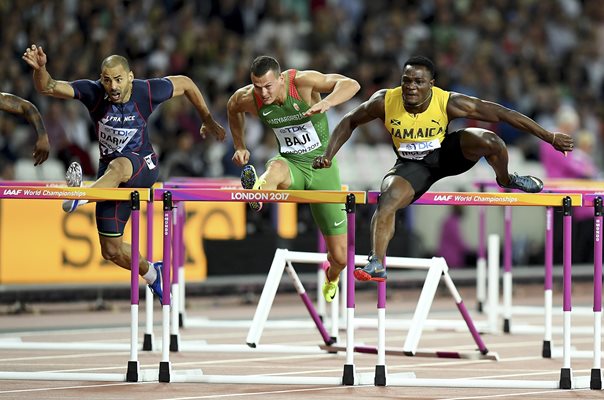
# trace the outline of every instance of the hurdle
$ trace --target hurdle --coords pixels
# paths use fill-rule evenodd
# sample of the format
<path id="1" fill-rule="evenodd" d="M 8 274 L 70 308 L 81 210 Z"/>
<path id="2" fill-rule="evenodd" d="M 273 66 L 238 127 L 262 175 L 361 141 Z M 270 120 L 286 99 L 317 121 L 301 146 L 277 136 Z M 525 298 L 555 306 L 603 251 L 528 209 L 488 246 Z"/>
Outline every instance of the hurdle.
<path id="1" fill-rule="evenodd" d="M 537 195 L 522 193 L 498 193 L 470 192 L 461 194 L 452 192 L 442 192 L 440 193 L 426 193 L 421 200 L 421 204 L 448 204 L 452 202 L 465 205 L 485 205 L 544 206 L 561 204 L 564 209 L 564 290 L 563 296 L 564 308 L 564 340 L 563 347 L 564 357 L 559 380 L 555 381 L 479 380 L 457 379 L 450 379 L 388 378 L 384 361 L 385 350 L 378 347 L 378 359 L 376 364 L 375 381 L 376 385 L 403 386 L 462 387 L 507 388 L 554 388 L 567 389 L 585 387 L 597 388 L 597 383 L 601 380 L 601 376 L 599 360 L 595 360 L 591 378 L 573 378 L 572 374 L 570 345 L 571 337 L 571 285 L 572 281 L 570 256 L 571 210 L 573 199 L 577 200 L 578 204 L 582 204 L 582 194 L 541 194 Z M 378 285 L 378 317 L 381 313 L 380 306 L 385 298 L 385 287 Z M 368 192 L 369 203 L 380 194 L 377 192 Z M 601 301 L 601 296 L 594 288 L 594 301 Z M 382 333 L 385 328 L 384 324 L 378 324 L 378 328 Z M 596 306 L 601 310 L 601 305 Z M 384 335 L 379 332 L 378 336 Z M 598 349 L 600 344 L 595 345 Z"/>
<path id="2" fill-rule="evenodd" d="M 125 373 L 112 374 L 98 373 L 21 372 L 14 372 L 4 371 L 0 372 L 0 379 L 7 380 L 52 380 L 56 381 L 77 380 L 112 382 L 129 382 L 154 381 L 158 379 L 157 371 L 141 370 L 138 359 L 138 324 L 139 288 L 139 242 L 140 201 L 149 201 L 151 189 L 107 188 L 58 187 L 22 186 L 1 186 L 0 191 L 0 199 L 30 199 L 49 200 L 86 199 L 92 201 L 104 201 L 108 200 L 129 201 L 132 209 L 131 224 L 132 239 L 131 248 L 132 255 L 130 281 L 131 293 L 130 348 L 130 356 Z M 55 347 L 45 344 L 38 344 L 27 347 L 25 343 L 5 341 L 0 343 L 4 348 L 53 349 L 65 349 L 65 346 Z M 76 350 L 91 349 L 82 344 L 71 347 Z"/>
<path id="3" fill-rule="evenodd" d="M 306 191 L 260 190 L 256 191 L 242 190 L 210 189 L 164 189 L 154 189 L 153 196 L 156 201 L 161 199 L 164 203 L 164 260 L 169 262 L 170 257 L 172 205 L 172 201 L 230 201 L 247 202 L 252 201 L 275 202 L 340 203 L 346 204 L 348 227 L 348 250 L 347 255 L 348 265 L 354 265 L 355 225 L 355 203 L 364 203 L 366 196 L 365 192 L 319 191 Z M 240 383 L 279 384 L 297 384 L 306 385 L 329 384 L 338 385 L 369 384 L 371 377 L 367 374 L 356 374 L 353 357 L 352 332 L 346 339 L 350 343 L 347 353 L 342 377 L 302 377 L 290 376 L 286 377 L 263 375 L 230 376 L 222 375 L 208 375 L 194 376 L 175 373 L 171 369 L 168 347 L 168 341 L 171 333 L 169 328 L 170 296 L 164 292 L 163 320 L 162 327 L 164 345 L 160 367 L 159 382 Z M 349 278 L 352 278 L 352 268 L 348 268 Z M 164 276 L 168 275 L 169 268 L 164 268 Z M 353 279 L 349 279 L 348 285 L 354 284 Z M 353 312 L 349 306 L 349 315 L 353 316 Z"/>
<path id="4" fill-rule="evenodd" d="M 544 304 L 543 308 L 512 306 L 511 301 L 512 296 L 511 261 L 511 207 L 506 207 L 504 218 L 505 230 L 504 265 L 503 297 L 504 303 L 502 312 L 504 319 L 503 332 L 508 333 L 533 333 L 544 332 L 544 337 L 541 354 L 543 358 L 552 358 L 561 356 L 563 352 L 553 347 L 553 331 L 563 334 L 563 329 L 553 329 L 552 324 L 553 310 L 552 306 L 553 274 L 553 205 L 548 205 L 546 209 L 545 228 L 545 251 Z M 592 207 L 592 202 L 586 201 L 586 195 L 597 193 L 598 189 L 602 187 L 602 183 L 580 180 L 566 180 L 552 179 L 545 182 L 545 190 L 553 193 L 571 195 L 577 193 L 584 195 L 582 204 L 576 199 L 572 199 L 572 205 Z M 544 327 L 525 325 L 517 325 L 511 326 L 511 318 L 513 314 L 544 315 Z M 494 307 L 486 311 L 492 324 L 496 324 L 498 310 Z M 572 331 L 576 334 L 592 334 L 592 329 L 588 327 L 574 327 Z M 573 357 L 592 358 L 592 352 L 579 351 L 573 348 Z M 479 224 L 480 240 L 484 240 L 485 230 L 482 224 L 484 214 L 481 209 Z M 573 311 L 580 315 L 589 315 L 593 311 L 584 306 Z M 494 282 L 494 275 L 489 275 L 489 286 L 497 286 L 495 297 L 498 295 L 498 282 Z M 493 182 L 478 182 L 479 187 L 499 187 Z M 486 277 L 479 274 L 476 279 L 479 287 L 482 279 L 484 285 Z M 498 265 L 489 265 L 489 269 L 498 269 Z"/>
<path id="5" fill-rule="evenodd" d="M 489 353 L 479 335 L 448 272 L 448 268 L 443 258 L 424 259 L 397 257 L 388 257 L 388 268 L 422 269 L 427 271 L 427 275 L 414 316 L 409 325 L 410 329 L 402 350 L 387 349 L 386 354 L 401 356 L 411 356 L 497 360 L 498 356 L 493 353 Z M 479 349 L 480 353 L 468 353 L 445 351 L 423 351 L 417 349 L 420 338 L 434 297 L 441 277 L 443 278 L 461 314 Z M 320 253 L 290 251 L 286 249 L 277 249 L 248 334 L 246 342 L 250 347 L 256 347 L 260 342 L 261 335 L 277 291 L 278 285 L 284 270 L 296 281 L 295 271 L 291 263 L 301 263 L 314 264 L 326 262 L 326 254 Z M 331 352 L 340 352 L 346 349 L 341 346 L 337 346 L 335 338 L 328 335 L 321 326 L 317 326 L 325 343 L 319 348 Z M 375 353 L 375 349 L 368 346 L 354 345 L 354 351 L 361 353 Z M 355 255 L 355 265 L 364 265 L 367 261 L 367 255 Z M 299 288 L 301 284 L 299 280 L 293 285 Z M 361 326 L 355 319 L 355 327 Z M 297 292 L 303 295 L 303 288 Z M 303 302 L 308 306 L 307 302 L 303 296 Z M 312 318 L 316 319 L 315 311 Z"/>
<path id="6" fill-rule="evenodd" d="M 186 217 L 184 201 L 173 201 L 173 239 L 174 243 L 173 260 L 173 275 L 172 291 L 173 297 L 178 297 L 178 306 L 174 300 L 173 308 L 177 307 L 179 311 L 178 324 L 172 323 L 171 351 L 176 352 L 182 350 L 207 352 L 217 351 L 221 348 L 225 351 L 246 352 L 250 350 L 247 346 L 231 345 L 222 346 L 213 344 L 209 345 L 201 340 L 195 343 L 187 342 L 180 344 L 178 339 L 179 333 L 177 328 L 204 328 L 208 326 L 230 328 L 249 328 L 251 320 L 210 320 L 198 317 L 187 318 L 185 307 L 185 282 L 184 265 L 185 249 L 183 237 L 183 231 Z M 240 181 L 230 178 L 176 178 L 164 183 L 162 187 L 166 189 L 240 189 Z M 285 321 L 270 321 L 269 325 L 276 329 L 308 328 L 314 326 L 313 321 L 301 320 L 289 320 Z M 284 348 L 272 346 L 261 346 L 255 352 L 283 352 Z M 290 347 L 288 352 L 309 353 L 308 347 L 302 346 Z M 171 317 L 176 320 L 174 313 Z"/>

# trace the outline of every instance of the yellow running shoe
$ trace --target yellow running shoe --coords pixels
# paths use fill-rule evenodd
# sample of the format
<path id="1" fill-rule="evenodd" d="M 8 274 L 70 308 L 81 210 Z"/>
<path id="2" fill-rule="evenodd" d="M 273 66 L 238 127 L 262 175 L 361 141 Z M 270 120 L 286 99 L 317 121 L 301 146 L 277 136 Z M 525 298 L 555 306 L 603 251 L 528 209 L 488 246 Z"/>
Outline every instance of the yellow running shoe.
<path id="1" fill-rule="evenodd" d="M 324 298 L 327 303 L 331 303 L 334 299 L 337 294 L 339 278 L 334 281 L 330 281 L 326 278 L 324 283 L 322 287 L 322 291 Z"/>
<path id="2" fill-rule="evenodd" d="M 266 183 L 265 180 L 259 180 L 255 170 L 252 165 L 246 165 L 243 169 L 241 175 L 241 182 L 244 189 L 252 190 L 256 190 L 260 189 L 262 185 Z M 258 212 L 262 209 L 263 203 L 261 202 L 250 202 L 249 205 L 251 209 Z"/>

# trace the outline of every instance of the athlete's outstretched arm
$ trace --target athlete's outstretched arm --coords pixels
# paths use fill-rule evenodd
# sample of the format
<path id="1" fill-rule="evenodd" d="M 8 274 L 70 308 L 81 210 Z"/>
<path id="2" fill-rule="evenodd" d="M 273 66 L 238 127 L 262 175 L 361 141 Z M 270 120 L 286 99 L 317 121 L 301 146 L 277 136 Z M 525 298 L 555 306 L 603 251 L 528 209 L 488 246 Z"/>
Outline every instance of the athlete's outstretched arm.
<path id="1" fill-rule="evenodd" d="M 37 140 L 35 145 L 33 154 L 35 167 L 36 166 L 43 163 L 48 157 L 50 147 L 47 133 L 41 116 L 36 106 L 30 102 L 17 96 L 7 93 L 0 93 L 0 110 L 9 112 L 24 117 L 34 129 L 37 135 Z"/>
<path id="2" fill-rule="evenodd" d="M 181 75 L 169 76 L 167 77 L 172 83 L 174 87 L 173 92 L 173 97 L 180 96 L 184 94 L 193 105 L 197 111 L 202 120 L 202 126 L 200 129 L 200 134 L 204 139 L 209 132 L 214 135 L 218 140 L 223 141 L 226 134 L 224 128 L 214 120 L 201 92 L 197 86 L 189 77 Z"/>
<path id="3" fill-rule="evenodd" d="M 46 69 L 47 57 L 42 48 L 33 44 L 32 46 L 26 49 L 24 55 L 21 57 L 34 69 L 33 73 L 34 85 L 37 91 L 45 95 L 65 99 L 69 99 L 73 98 L 75 94 L 74 90 L 68 82 L 56 80 L 52 78 Z"/>
<path id="4" fill-rule="evenodd" d="M 447 107 L 447 112 L 450 119 L 459 118 L 467 118 L 489 122 L 505 122 L 518 129 L 530 133 L 539 138 L 551 144 L 558 150 L 564 152 L 573 150 L 573 140 L 571 136 L 563 133 L 553 133 L 548 131 L 533 120 L 525 115 L 516 111 L 507 108 L 497 103 L 486 101 L 458 93 L 452 92 Z"/>
<path id="5" fill-rule="evenodd" d="M 341 147 L 351 136 L 353 131 L 359 126 L 379 118 L 384 120 L 385 116 L 385 98 L 386 90 L 384 89 L 377 92 L 369 99 L 345 115 L 335 128 L 331 136 L 325 153 L 321 156 L 316 157 L 313 161 L 313 168 L 318 169 L 331 167 L 332 160 Z"/>
<path id="6" fill-rule="evenodd" d="M 360 87 L 359 83 L 355 80 L 339 74 L 324 74 L 317 71 L 309 70 L 305 71 L 300 71 L 296 76 L 295 81 L 296 85 L 305 86 L 310 86 L 314 92 L 323 93 L 329 93 L 325 98 L 311 106 L 304 114 L 307 116 L 319 113 L 324 113 L 332 107 L 340 104 L 350 99 L 359 91 Z"/>
<path id="7" fill-rule="evenodd" d="M 232 160 L 237 166 L 242 166 L 248 163 L 250 158 L 250 153 L 247 149 L 244 138 L 245 122 L 245 112 L 254 113 L 252 90 L 250 85 L 239 89 L 229 98 L 227 105 L 227 113 L 229 126 L 233 139 L 233 143 L 235 151 Z"/>

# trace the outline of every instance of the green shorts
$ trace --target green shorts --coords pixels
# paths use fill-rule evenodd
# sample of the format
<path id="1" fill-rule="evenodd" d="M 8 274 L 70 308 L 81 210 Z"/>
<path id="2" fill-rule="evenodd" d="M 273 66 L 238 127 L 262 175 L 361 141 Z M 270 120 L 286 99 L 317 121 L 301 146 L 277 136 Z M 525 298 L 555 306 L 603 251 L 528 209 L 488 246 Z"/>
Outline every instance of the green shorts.
<path id="1" fill-rule="evenodd" d="M 311 163 L 305 164 L 295 163 L 281 156 L 276 156 L 268 161 L 267 165 L 276 160 L 281 160 L 287 163 L 290 171 L 291 183 L 289 190 L 341 190 L 341 185 L 337 161 L 334 159 L 330 168 L 320 169 L 313 169 Z M 347 216 L 344 208 L 344 204 L 326 204 L 312 203 L 310 206 L 313 217 L 321 232 L 325 235 L 335 235 L 347 233 Z"/>

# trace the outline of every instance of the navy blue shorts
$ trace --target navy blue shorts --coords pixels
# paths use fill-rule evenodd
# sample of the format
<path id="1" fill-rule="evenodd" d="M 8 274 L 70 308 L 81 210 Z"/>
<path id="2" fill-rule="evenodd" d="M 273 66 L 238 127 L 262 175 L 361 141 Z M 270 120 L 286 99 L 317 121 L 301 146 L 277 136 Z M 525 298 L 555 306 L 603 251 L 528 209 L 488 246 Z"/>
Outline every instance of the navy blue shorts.
<path id="1" fill-rule="evenodd" d="M 465 158 L 461 149 L 460 140 L 460 136 L 463 130 L 460 130 L 447 134 L 441 144 L 441 148 L 437 149 L 429 154 L 423 160 L 413 160 L 398 158 L 393 168 L 388 171 L 385 177 L 396 175 L 402 177 L 410 183 L 415 192 L 413 202 L 423 195 L 435 182 L 445 177 L 457 175 L 467 171 L 474 166 L 477 162 Z"/>
<path id="2" fill-rule="evenodd" d="M 96 217 L 97 229 L 100 235 L 111 237 L 118 237 L 123 235 L 125 226 L 131 214 L 131 206 L 129 201 L 104 201 L 96 203 Z M 131 178 L 126 182 L 119 185 L 120 188 L 150 188 L 157 181 L 159 173 L 159 169 L 157 157 L 154 153 L 143 156 L 135 153 L 123 154 L 123 156 L 131 161 L 133 168 L 133 173 Z M 99 168 L 97 178 L 100 178 L 105 172 L 109 163 L 101 160 L 99 164 Z"/>

